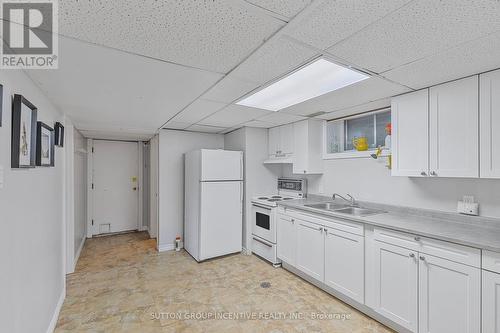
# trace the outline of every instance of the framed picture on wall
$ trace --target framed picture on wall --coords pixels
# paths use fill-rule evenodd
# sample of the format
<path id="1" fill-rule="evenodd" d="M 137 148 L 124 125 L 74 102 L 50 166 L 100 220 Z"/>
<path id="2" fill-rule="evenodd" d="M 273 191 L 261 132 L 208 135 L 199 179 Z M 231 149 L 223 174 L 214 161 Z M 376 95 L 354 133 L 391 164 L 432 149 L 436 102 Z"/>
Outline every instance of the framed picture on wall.
<path id="1" fill-rule="evenodd" d="M 36 151 L 37 116 L 37 108 L 21 95 L 15 94 L 12 106 L 12 128 L 11 151 L 11 168 L 31 168 L 35 167 Z"/>
<path id="2" fill-rule="evenodd" d="M 2 122 L 3 100 L 3 85 L 0 84 L 0 127 L 2 127 Z"/>
<path id="3" fill-rule="evenodd" d="M 42 122 L 38 122 L 37 129 L 37 134 L 36 163 L 37 166 L 50 167 L 54 167 L 54 153 L 55 139 L 54 130 L 50 127 Z"/>
<path id="4" fill-rule="evenodd" d="M 55 145 L 59 147 L 63 147 L 64 145 L 64 127 L 61 123 L 57 122 L 56 122 L 54 127 L 55 135 Z"/>

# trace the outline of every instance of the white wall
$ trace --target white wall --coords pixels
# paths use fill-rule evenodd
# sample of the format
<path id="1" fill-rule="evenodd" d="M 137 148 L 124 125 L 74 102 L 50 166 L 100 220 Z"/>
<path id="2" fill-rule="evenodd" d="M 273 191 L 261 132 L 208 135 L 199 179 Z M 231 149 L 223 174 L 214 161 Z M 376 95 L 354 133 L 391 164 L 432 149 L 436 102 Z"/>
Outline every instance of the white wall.
<path id="1" fill-rule="evenodd" d="M 190 151 L 203 148 L 224 148 L 224 137 L 221 135 L 169 130 L 161 130 L 159 134 L 159 205 L 159 212 L 158 247 L 160 251 L 173 249 L 176 236 L 180 236 L 184 239 L 183 230 L 184 232 L 184 154 Z"/>
<path id="2" fill-rule="evenodd" d="M 87 235 L 87 157 L 87 140 L 76 128 L 74 131 L 74 251 L 75 257 L 74 264 L 75 266 Z"/>
<path id="3" fill-rule="evenodd" d="M 263 161 L 268 158 L 268 137 L 266 129 L 245 127 L 225 135 L 224 140 L 226 150 L 237 150 L 244 151 L 245 169 L 244 221 L 243 230 L 243 247 L 248 250 L 251 243 L 252 226 L 251 203 L 252 198 L 259 195 L 272 194 L 277 193 L 277 175 L 282 170 L 278 167 L 274 166 L 264 166 Z"/>
<path id="4" fill-rule="evenodd" d="M 330 195 L 335 192 L 342 194 L 349 193 L 360 200 L 451 212 L 456 212 L 457 201 L 464 195 L 474 195 L 480 206 L 482 216 L 495 217 L 500 218 L 500 180 L 438 178 L 421 178 L 391 177 L 390 172 L 385 166 L 385 161 L 377 161 L 365 158 L 360 159 L 330 160 L 324 161 L 325 171 L 323 176 L 309 176 L 309 193 L 324 193 Z M 291 175 L 291 168 L 287 167 L 284 171 L 283 175 Z"/>
<path id="5" fill-rule="evenodd" d="M 14 170 L 10 169 L 11 159 L 11 96 L 15 93 L 21 94 L 38 107 L 38 118 L 52 127 L 56 121 L 64 122 L 63 117 L 26 75 L 20 70 L 1 70 L 0 75 L 0 83 L 4 85 L 3 124 L 0 128 L 0 164 L 4 169 L 4 186 L 0 191 L 0 220 L 2 227 L 0 239 L 0 332 L 13 332 L 20 333 L 45 332 L 57 318 L 58 303 L 63 299 L 65 291 L 65 235 L 63 220 L 65 210 L 63 193 L 65 189 L 65 156 L 64 149 L 55 147 L 55 167 L 24 170 Z"/>

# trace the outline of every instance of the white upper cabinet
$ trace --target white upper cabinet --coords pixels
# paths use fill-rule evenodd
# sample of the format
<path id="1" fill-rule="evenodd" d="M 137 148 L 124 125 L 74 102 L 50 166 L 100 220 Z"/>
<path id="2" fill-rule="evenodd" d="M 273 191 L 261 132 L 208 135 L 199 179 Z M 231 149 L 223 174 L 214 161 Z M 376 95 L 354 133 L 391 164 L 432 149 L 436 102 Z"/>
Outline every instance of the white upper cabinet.
<path id="1" fill-rule="evenodd" d="M 424 254 L 419 254 L 419 333 L 481 333 L 481 270 L 477 268 L 461 264 L 448 260 Z"/>
<path id="2" fill-rule="evenodd" d="M 481 163 L 480 178 L 500 178 L 500 88 L 500 70 L 487 73 L 480 75 L 480 149 Z"/>
<path id="3" fill-rule="evenodd" d="M 293 135 L 293 124 L 284 125 L 276 127 L 269 129 L 269 133 L 268 142 L 269 146 L 268 151 L 270 158 L 276 158 L 274 159 L 284 158 L 288 158 L 292 156 L 294 151 L 293 142 L 294 144 Z"/>
<path id="4" fill-rule="evenodd" d="M 422 90 L 393 98 L 391 103 L 393 132 L 392 141 L 393 166 L 392 171 L 392 176 L 401 176 L 424 177 L 428 175 L 429 169 L 429 113 L 428 108 L 429 102 L 428 89 Z"/>
<path id="5" fill-rule="evenodd" d="M 430 88 L 430 175 L 442 177 L 464 177 L 475 178 L 479 177 L 479 118 L 478 103 L 479 99 L 478 76 L 474 76 L 436 86 Z"/>
<path id="6" fill-rule="evenodd" d="M 429 177 L 454 177 L 479 178 L 479 91 L 478 76 L 474 76 L 393 98 L 392 103 L 393 142 L 392 146 L 393 162 L 392 176 Z"/>
<path id="7" fill-rule="evenodd" d="M 294 147 L 293 166 L 293 174 L 319 174 L 323 173 L 323 158 L 322 154 L 323 142 L 323 121 L 310 119 L 294 123 L 293 132 Z"/>

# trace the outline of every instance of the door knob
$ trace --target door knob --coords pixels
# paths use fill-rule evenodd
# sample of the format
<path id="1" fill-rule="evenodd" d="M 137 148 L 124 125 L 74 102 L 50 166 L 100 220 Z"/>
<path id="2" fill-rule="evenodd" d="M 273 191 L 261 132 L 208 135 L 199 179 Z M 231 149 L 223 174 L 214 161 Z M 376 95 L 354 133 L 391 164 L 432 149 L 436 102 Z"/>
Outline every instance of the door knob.
<path id="1" fill-rule="evenodd" d="M 137 187 L 133 187 L 133 191 L 136 191 L 137 189 Z"/>
<path id="2" fill-rule="evenodd" d="M 427 173 L 424 171 L 422 171 L 421 174 L 421 176 L 427 176 Z"/>
<path id="3" fill-rule="evenodd" d="M 420 256 L 420 260 L 425 261 L 425 257 L 424 256 Z"/>
<path id="4" fill-rule="evenodd" d="M 410 253 L 409 256 L 411 258 L 415 258 L 415 254 L 414 253 Z"/>

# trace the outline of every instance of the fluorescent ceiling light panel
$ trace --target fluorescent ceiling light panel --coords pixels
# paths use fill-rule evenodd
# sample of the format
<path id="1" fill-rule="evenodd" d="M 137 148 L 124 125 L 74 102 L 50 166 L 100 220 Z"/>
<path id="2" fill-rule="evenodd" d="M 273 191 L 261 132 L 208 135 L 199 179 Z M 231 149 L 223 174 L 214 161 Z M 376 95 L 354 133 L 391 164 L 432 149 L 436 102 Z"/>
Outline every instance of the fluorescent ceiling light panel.
<path id="1" fill-rule="evenodd" d="M 302 102 L 342 88 L 367 79 L 370 76 L 336 64 L 323 58 L 319 59 L 311 63 L 263 89 L 251 95 L 236 103 L 236 104 L 273 111 L 277 111 Z"/>

